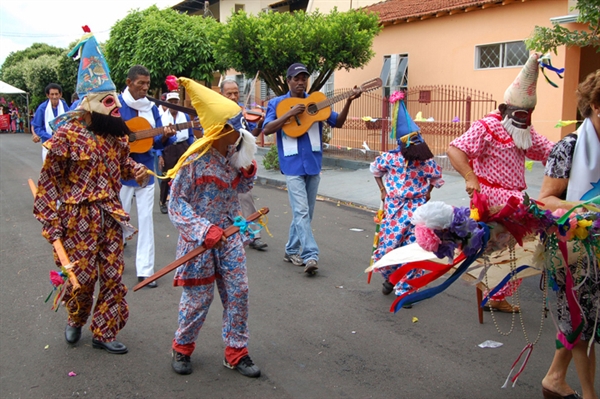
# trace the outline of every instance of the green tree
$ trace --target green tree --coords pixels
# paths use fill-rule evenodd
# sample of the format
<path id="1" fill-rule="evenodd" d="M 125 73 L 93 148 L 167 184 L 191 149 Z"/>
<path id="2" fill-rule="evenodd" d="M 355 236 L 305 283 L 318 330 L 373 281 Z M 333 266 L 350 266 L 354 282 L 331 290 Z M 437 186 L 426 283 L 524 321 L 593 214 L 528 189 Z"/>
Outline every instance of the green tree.
<path id="1" fill-rule="evenodd" d="M 364 66 L 374 55 L 372 48 L 373 39 L 381 30 L 377 15 L 359 10 L 340 12 L 334 9 L 330 14 L 322 14 L 318 12 L 308 13 L 301 11 L 290 13 L 261 13 L 252 16 L 241 11 L 231 16 L 227 22 L 214 32 L 215 51 L 227 66 L 253 77 L 258 71 L 265 82 L 276 94 L 281 95 L 288 91 L 285 74 L 290 64 L 297 62 L 303 62 L 311 72 L 319 74 L 311 83 L 310 92 L 317 91 L 322 87 L 334 71 L 342 68 L 347 70 Z"/>
<path id="2" fill-rule="evenodd" d="M 75 91 L 77 81 L 77 77 L 79 65 L 79 61 L 67 56 L 71 48 L 72 50 L 79 41 L 74 41 L 69 45 L 67 49 L 63 50 L 58 59 L 57 78 L 63 89 L 63 96 L 70 105 L 71 101 L 71 96 Z"/>
<path id="3" fill-rule="evenodd" d="M 31 107 L 36 107 L 46 99 L 45 88 L 48 84 L 58 82 L 58 77 L 57 73 L 60 55 L 43 55 L 26 62 L 24 72 L 24 76 L 26 84 L 32 95 Z"/>
<path id="4" fill-rule="evenodd" d="M 2 80 L 5 82 L 25 91 L 29 91 L 26 83 L 25 76 L 25 72 L 27 61 L 28 60 L 24 60 L 14 64 L 2 70 Z"/>
<path id="5" fill-rule="evenodd" d="M 201 81 L 212 81 L 214 70 L 223 69 L 223 65 L 217 65 L 213 53 L 212 45 L 209 39 L 209 34 L 219 23 L 213 19 L 181 14 L 171 9 L 160 10 L 154 6 L 142 11 L 132 11 L 122 20 L 117 22 L 111 31 L 111 36 L 106 45 L 106 54 L 113 78 L 119 84 L 124 84 L 129 68 L 136 64 L 142 64 L 150 70 L 152 89 L 158 89 L 164 85 L 165 78 L 169 75 L 184 76 Z"/>
<path id="6" fill-rule="evenodd" d="M 23 50 L 12 52 L 7 56 L 0 70 L 0 76 L 4 81 L 4 72 L 6 68 L 10 68 L 24 61 L 28 60 L 35 59 L 43 55 L 52 55 L 56 56 L 62 53 L 63 49 L 49 45 L 45 43 L 35 43 L 27 48 Z"/>
<path id="7" fill-rule="evenodd" d="M 587 25 L 590 30 L 575 30 L 571 31 L 560 24 L 554 24 L 552 28 L 536 26 L 531 37 L 526 40 L 526 45 L 528 49 L 544 53 L 551 51 L 557 54 L 557 47 L 564 45 L 569 46 L 576 46 L 580 47 L 591 46 L 595 47 L 597 52 L 600 52 L 600 0 L 578 0 L 575 9 L 579 10 L 579 14 L 577 18 L 577 22 Z"/>
<path id="8" fill-rule="evenodd" d="M 112 28 L 110 37 L 105 46 L 105 56 L 109 67 L 111 71 L 111 77 L 118 88 L 125 85 L 127 73 L 131 66 L 136 64 L 133 60 L 137 45 L 138 33 L 144 22 L 145 16 L 153 12 L 158 12 L 156 5 L 142 11 L 136 10 L 132 10 L 123 20 L 118 20 Z M 153 47 L 147 51 L 158 51 Z"/>

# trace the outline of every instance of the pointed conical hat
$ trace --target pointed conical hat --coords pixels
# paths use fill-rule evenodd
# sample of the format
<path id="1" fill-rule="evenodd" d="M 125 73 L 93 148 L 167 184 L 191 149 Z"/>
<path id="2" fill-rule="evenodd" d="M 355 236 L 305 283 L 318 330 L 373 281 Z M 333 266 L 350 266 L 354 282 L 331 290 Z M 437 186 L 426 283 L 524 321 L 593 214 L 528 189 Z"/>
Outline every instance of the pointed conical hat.
<path id="1" fill-rule="evenodd" d="M 396 137 L 399 138 L 403 137 L 411 133 L 420 131 L 419 127 L 416 124 L 409 115 L 403 100 L 401 100 L 397 110 L 396 129 Z"/>
<path id="2" fill-rule="evenodd" d="M 116 91 L 115 85 L 110 76 L 110 70 L 99 46 L 93 34 L 91 33 L 85 33 L 76 46 L 67 55 L 71 57 L 78 53 L 80 59 L 80 63 L 78 72 L 76 92 L 82 100 L 88 93 L 112 92 Z"/>
<path id="3" fill-rule="evenodd" d="M 539 72 L 538 63 L 538 55 L 534 53 L 530 56 L 525 65 L 511 85 L 509 86 L 504 95 L 504 102 L 508 105 L 520 107 L 527 109 L 534 109 L 537 102 L 536 89 Z"/>
<path id="4" fill-rule="evenodd" d="M 233 101 L 214 91 L 188 78 L 180 77 L 177 82 L 183 85 L 190 96 L 192 104 L 198 115 L 201 124 L 205 130 L 211 130 L 211 127 L 219 125 L 224 126 L 227 122 L 241 113 L 241 107 Z"/>

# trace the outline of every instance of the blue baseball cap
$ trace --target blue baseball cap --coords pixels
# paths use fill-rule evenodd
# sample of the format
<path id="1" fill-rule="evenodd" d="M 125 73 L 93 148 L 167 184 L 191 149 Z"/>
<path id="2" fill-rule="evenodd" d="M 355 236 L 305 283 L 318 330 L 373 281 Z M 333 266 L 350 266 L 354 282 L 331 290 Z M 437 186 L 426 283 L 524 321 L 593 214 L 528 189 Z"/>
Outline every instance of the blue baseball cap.
<path id="1" fill-rule="evenodd" d="M 310 74 L 307 69 L 305 65 L 301 63 L 294 63 L 288 68 L 287 73 L 287 77 L 294 77 L 301 73 L 305 73 L 310 76 Z"/>

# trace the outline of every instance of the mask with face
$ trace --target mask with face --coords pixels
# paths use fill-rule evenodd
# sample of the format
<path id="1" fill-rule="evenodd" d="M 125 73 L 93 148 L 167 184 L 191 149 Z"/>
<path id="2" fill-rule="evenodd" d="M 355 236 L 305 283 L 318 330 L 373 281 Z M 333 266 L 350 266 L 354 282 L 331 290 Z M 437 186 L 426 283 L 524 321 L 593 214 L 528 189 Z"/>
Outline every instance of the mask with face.
<path id="1" fill-rule="evenodd" d="M 121 105 L 116 92 L 91 92 L 85 96 L 80 105 L 81 108 L 87 111 L 114 117 L 121 117 L 119 109 Z"/>
<path id="2" fill-rule="evenodd" d="M 526 150 L 530 148 L 532 144 L 531 131 L 531 115 L 534 109 L 525 109 L 513 106 L 508 106 L 503 113 L 504 117 L 501 123 L 506 130 L 511 136 L 517 148 L 524 150 Z"/>

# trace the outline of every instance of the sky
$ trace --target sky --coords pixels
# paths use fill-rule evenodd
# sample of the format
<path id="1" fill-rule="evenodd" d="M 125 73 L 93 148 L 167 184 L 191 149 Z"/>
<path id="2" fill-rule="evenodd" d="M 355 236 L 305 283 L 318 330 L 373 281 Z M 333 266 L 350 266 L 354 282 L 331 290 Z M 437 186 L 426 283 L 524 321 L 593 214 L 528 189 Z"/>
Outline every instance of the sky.
<path id="1" fill-rule="evenodd" d="M 4 63 L 5 59 L 11 52 L 23 50 L 35 43 L 45 43 L 58 47 L 65 48 L 72 42 L 79 39 L 84 33 L 81 26 L 88 25 L 100 43 L 109 39 L 110 28 L 119 20 L 124 18 L 131 9 L 146 9 L 155 3 L 161 10 L 179 3 L 183 0 L 0 0 L 0 65 Z"/>

